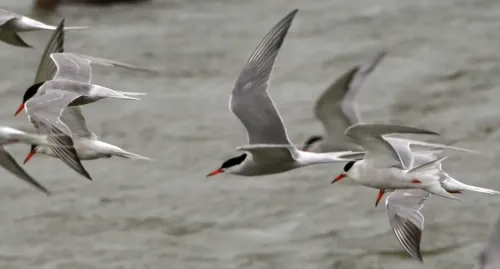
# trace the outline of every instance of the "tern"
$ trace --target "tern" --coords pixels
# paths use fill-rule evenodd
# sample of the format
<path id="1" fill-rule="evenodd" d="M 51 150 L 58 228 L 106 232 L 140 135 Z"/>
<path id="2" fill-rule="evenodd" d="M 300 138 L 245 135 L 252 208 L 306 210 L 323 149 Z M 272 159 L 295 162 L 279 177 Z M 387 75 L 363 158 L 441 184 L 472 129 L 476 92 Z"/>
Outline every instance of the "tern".
<path id="1" fill-rule="evenodd" d="M 313 152 L 326 152 L 346 150 L 351 150 L 358 151 L 363 149 L 343 133 L 350 126 L 360 122 L 360 118 L 359 113 L 354 103 L 354 99 L 366 79 L 377 67 L 385 57 L 387 53 L 386 51 L 380 51 L 367 65 L 357 65 L 351 68 L 333 82 L 316 101 L 314 109 L 314 114 L 316 118 L 323 125 L 324 134 L 310 136 L 303 145 L 302 150 Z"/>
<path id="2" fill-rule="evenodd" d="M 20 47 L 25 47 L 32 48 L 32 46 L 28 44 L 19 36 L 18 32 L 24 32 L 42 30 L 56 30 L 56 26 L 46 24 L 36 20 L 29 18 L 25 16 L 19 15 L 12 12 L 0 9 L 0 40 L 8 44 Z M 88 27 L 65 27 L 64 30 L 73 30 L 88 29 Z"/>
<path id="3" fill-rule="evenodd" d="M 418 166 L 413 166 L 413 156 L 409 146 L 395 146 L 385 140 L 383 136 L 396 133 L 403 134 L 418 134 L 439 135 L 434 132 L 417 128 L 403 126 L 384 124 L 364 124 L 358 123 L 348 128 L 345 132 L 346 135 L 353 139 L 366 150 L 364 159 L 355 161 L 348 162 L 344 167 L 344 171 L 331 182 L 334 183 L 346 177 L 352 178 L 359 184 L 381 190 L 390 189 L 423 189 L 429 192 L 449 199 L 460 200 L 449 193 L 442 187 L 439 181 L 439 170 L 437 167 L 446 157 L 439 158 Z"/>
<path id="4" fill-rule="evenodd" d="M 217 169 L 206 176 L 212 176 L 222 173 L 227 173 L 245 176 L 258 176 L 279 173 L 305 166 L 316 164 L 348 161 L 351 159 L 343 156 L 348 156 L 353 152 L 312 153 L 301 151 L 291 144 L 280 116 L 268 92 L 269 81 L 276 58 L 298 9 L 295 9 L 278 22 L 264 38 L 255 50 L 234 83 L 229 103 L 230 110 L 236 115 L 244 126 L 247 132 L 249 144 L 237 148 L 236 150 L 250 152 L 251 156 L 246 153 L 226 161 Z"/>
<path id="5" fill-rule="evenodd" d="M 68 106 L 77 106 L 92 103 L 104 98 L 113 98 L 131 100 L 139 100 L 136 96 L 145 94 L 115 91 L 99 85 L 91 84 L 91 64 L 120 67 L 140 71 L 153 71 L 150 70 L 111 60 L 78 54 L 70 53 L 48 53 L 62 47 L 63 31 L 64 20 L 62 20 L 49 42 L 40 62 L 34 84 L 26 90 L 21 104 L 15 114 L 16 115 L 25 109 L 32 124 L 40 133 L 46 135 L 52 150 L 61 160 L 78 173 L 91 180 L 90 176 L 81 163 L 76 152 L 69 128 L 60 120 L 61 112 Z"/>
<path id="6" fill-rule="evenodd" d="M 428 191 L 417 189 L 403 189 L 395 191 L 387 197 L 385 204 L 387 217 L 392 228 L 400 244 L 411 257 L 423 263 L 423 261 L 420 249 L 421 238 L 424 227 L 424 218 L 421 212 L 425 200 L 431 195 Z M 482 193 L 499 195 L 500 192 L 492 190 L 469 185 L 463 183 L 455 179 L 442 170 L 441 163 L 436 167 L 440 170 L 439 175 L 439 180 L 442 187 L 450 193 L 460 193 L 463 191 L 474 191 Z M 427 163 L 437 158 L 435 154 L 441 151 L 435 151 L 431 153 L 414 153 L 414 165 L 417 166 Z"/>
<path id="7" fill-rule="evenodd" d="M 71 130 L 74 147 L 80 160 L 93 160 L 101 158 L 110 158 L 114 156 L 130 159 L 152 160 L 150 158 L 126 151 L 118 147 L 99 140 L 97 136 L 89 130 L 85 119 L 79 106 L 71 106 L 64 109 L 60 118 L 68 127 Z M 28 162 L 33 157 L 35 153 L 39 153 L 58 158 L 58 156 L 49 146 L 45 145 L 32 144 L 30 153 L 28 155 L 25 159 L 24 163 Z"/>

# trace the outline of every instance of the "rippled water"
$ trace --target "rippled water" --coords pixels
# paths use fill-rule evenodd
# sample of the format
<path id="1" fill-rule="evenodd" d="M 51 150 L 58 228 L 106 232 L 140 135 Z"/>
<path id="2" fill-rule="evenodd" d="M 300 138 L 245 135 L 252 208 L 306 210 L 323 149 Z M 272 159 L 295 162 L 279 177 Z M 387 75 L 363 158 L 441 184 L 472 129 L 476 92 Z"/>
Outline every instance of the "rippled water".
<path id="1" fill-rule="evenodd" d="M 67 33 L 66 50 L 119 60 L 162 70 L 158 76 L 106 68 L 95 68 L 94 83 L 125 91 L 148 92 L 141 102 L 106 100 L 83 107 L 91 128 L 106 141 L 155 159 L 153 163 L 115 159 L 85 162 L 95 181 L 90 183 L 57 160 L 39 155 L 26 165 L 27 170 L 57 194 L 48 198 L 26 186 L 7 172 L 1 171 L 0 206 L 0 264 L 2 268 L 86 269 L 91 268 L 281 268 L 471 268 L 499 212 L 500 198 L 472 193 L 462 194 L 463 203 L 434 197 L 429 200 L 424 210 L 426 225 L 422 245 L 425 262 L 422 266 L 405 255 L 391 231 L 382 206 L 374 208 L 377 191 L 344 182 L 333 185 L 328 184 L 341 169 L 340 165 L 309 167 L 270 177 L 246 178 L 226 175 L 206 180 L 205 175 L 235 153 L 236 146 L 245 143 L 246 135 L 240 123 L 228 110 L 228 97 L 233 81 L 252 51 L 272 25 L 294 7 L 300 8 L 277 62 L 270 91 L 283 117 L 293 142 L 300 143 L 310 135 L 322 130 L 311 114 L 314 100 L 334 78 L 353 65 L 367 61 L 381 49 L 389 49 L 389 56 L 367 81 L 357 101 L 365 122 L 399 123 L 436 130 L 444 136 L 439 141 L 482 150 L 486 156 L 454 155 L 444 163 L 451 176 L 470 184 L 500 189 L 498 158 L 500 86 L 500 2 L 495 0 L 474 1 L 466 0 L 419 1 L 407 0 L 330 0 L 180 1 L 156 0 L 151 3 L 105 8 L 73 6 L 64 7 L 51 17 L 35 16 L 45 21 L 55 23 L 64 15 L 68 25 L 86 25 L 91 30 Z M 37 50 L 20 49 L 0 43 L 0 89 L 2 124 L 12 126 L 30 126 L 25 116 L 12 117 L 25 89 L 31 84 L 42 49 L 50 34 L 43 32 L 23 35 Z M 26 1 L 7 0 L 2 7 L 23 14 L 32 14 Z M 19 161 L 27 154 L 29 147 L 20 145 L 9 148 Z"/>

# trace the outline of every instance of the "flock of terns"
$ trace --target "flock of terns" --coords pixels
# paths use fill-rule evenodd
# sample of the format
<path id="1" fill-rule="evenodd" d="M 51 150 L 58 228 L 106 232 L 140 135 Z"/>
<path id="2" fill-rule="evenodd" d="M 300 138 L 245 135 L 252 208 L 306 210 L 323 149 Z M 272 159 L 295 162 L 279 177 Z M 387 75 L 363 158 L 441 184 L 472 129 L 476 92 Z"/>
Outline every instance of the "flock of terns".
<path id="1" fill-rule="evenodd" d="M 256 176 L 280 173 L 306 166 L 325 163 L 346 162 L 342 172 L 331 183 L 350 178 L 359 184 L 379 190 L 375 207 L 387 192 L 392 192 L 385 201 L 386 211 L 391 226 L 400 244 L 411 257 L 422 262 L 420 243 L 425 219 L 420 211 L 425 200 L 432 194 L 454 200 L 461 200 L 453 194 L 469 191 L 498 195 L 497 191 L 465 184 L 455 179 L 443 171 L 441 164 L 448 156 L 439 156 L 446 150 L 478 153 L 471 150 L 451 146 L 395 137 L 396 134 L 439 135 L 432 131 L 407 126 L 360 123 L 353 101 L 365 79 L 383 59 L 387 52 L 379 52 L 369 64 L 353 67 L 337 79 L 317 100 L 314 112 L 316 117 L 324 125 L 324 134 L 311 136 L 300 150 L 291 143 L 281 118 L 268 93 L 269 81 L 276 58 L 298 9 L 294 9 L 274 25 L 255 50 L 236 79 L 230 97 L 229 107 L 245 127 L 248 135 L 248 144 L 237 148 L 242 154 L 227 160 L 217 169 L 206 176 L 213 176 L 224 173 L 246 176 Z M 91 83 L 91 64 L 119 67 L 146 72 L 156 71 L 111 60 L 73 53 L 64 52 L 64 30 L 81 29 L 86 27 L 64 27 L 64 18 L 57 27 L 0 9 L 0 40 L 17 47 L 31 47 L 17 33 L 26 31 L 49 30 L 54 31 L 43 52 L 33 85 L 26 90 L 15 116 L 24 110 L 39 134 L 33 134 L 8 127 L 0 127 L 0 163 L 3 167 L 41 191 L 50 194 L 49 190 L 34 179 L 16 162 L 3 146 L 14 143 L 24 143 L 30 145 L 31 149 L 24 162 L 28 161 L 36 152 L 58 158 L 79 174 L 91 180 L 81 161 L 116 156 L 124 158 L 150 160 L 150 158 L 135 154 L 99 140 L 88 128 L 80 106 L 106 98 L 136 100 L 145 93 L 121 92 Z M 500 218 L 489 243 L 479 255 L 479 268 L 500 268 Z"/>

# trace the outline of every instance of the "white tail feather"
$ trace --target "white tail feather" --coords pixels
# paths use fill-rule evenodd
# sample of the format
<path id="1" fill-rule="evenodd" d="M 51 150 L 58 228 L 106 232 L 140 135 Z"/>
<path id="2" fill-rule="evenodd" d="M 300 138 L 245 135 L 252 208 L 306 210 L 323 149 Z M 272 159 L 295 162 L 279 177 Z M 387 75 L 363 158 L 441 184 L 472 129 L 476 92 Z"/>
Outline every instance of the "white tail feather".
<path id="1" fill-rule="evenodd" d="M 450 191 L 471 191 L 488 194 L 496 195 L 500 195 L 500 192 L 493 190 L 474 186 L 465 184 L 455 179 L 448 176 L 447 180 L 443 182 L 443 186 L 446 190 Z"/>
<path id="2" fill-rule="evenodd" d="M 128 159 L 134 159 L 143 160 L 154 161 L 154 160 L 148 157 L 147 157 L 133 153 L 125 151 L 121 151 L 123 152 L 115 152 L 115 154 L 116 156 Z"/>
<path id="3" fill-rule="evenodd" d="M 459 201 L 462 201 L 462 199 L 456 197 L 447 192 L 446 190 L 439 185 L 431 186 L 423 189 L 433 194 L 446 198 Z"/>

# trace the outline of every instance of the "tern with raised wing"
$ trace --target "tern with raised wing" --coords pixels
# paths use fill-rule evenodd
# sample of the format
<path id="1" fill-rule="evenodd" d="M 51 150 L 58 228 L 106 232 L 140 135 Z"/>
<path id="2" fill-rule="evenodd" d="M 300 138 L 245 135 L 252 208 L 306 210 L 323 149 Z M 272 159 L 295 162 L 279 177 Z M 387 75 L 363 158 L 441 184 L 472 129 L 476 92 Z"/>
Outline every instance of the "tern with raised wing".
<path id="1" fill-rule="evenodd" d="M 65 163 L 78 173 L 91 180 L 90 176 L 79 160 L 71 136 L 71 132 L 65 123 L 60 120 L 62 111 L 68 106 L 77 106 L 92 103 L 104 98 L 113 98 L 131 100 L 139 100 L 136 96 L 145 94 L 115 91 L 99 85 L 91 84 L 91 64 L 96 64 L 119 67 L 135 70 L 146 71 L 150 70 L 111 60 L 78 54 L 68 53 L 47 53 L 49 47 L 55 50 L 59 47 L 52 44 L 63 44 L 63 27 L 64 21 L 61 21 L 49 43 L 42 57 L 34 84 L 24 93 L 23 101 L 14 115 L 25 109 L 32 124 L 41 134 L 47 135 L 51 150 Z"/>
<path id="2" fill-rule="evenodd" d="M 366 79 L 380 64 L 387 54 L 387 51 L 381 51 L 369 62 L 364 65 L 356 65 L 347 71 L 333 82 L 323 93 L 315 103 L 314 114 L 316 118 L 323 126 L 324 135 L 314 135 L 308 138 L 304 144 L 302 150 L 310 152 L 327 152 L 343 150 L 349 150 L 358 151 L 363 150 L 362 146 L 357 144 L 353 139 L 345 135 L 345 131 L 348 127 L 361 122 L 358 110 L 354 101 Z M 421 149 L 433 148 L 436 149 L 448 149 L 469 152 L 473 151 L 461 148 L 444 145 L 388 136 L 384 136 L 384 139 L 391 143 L 404 144 Z"/>
<path id="3" fill-rule="evenodd" d="M 225 161 L 219 168 L 207 175 L 211 176 L 223 173 L 228 173 L 245 176 L 255 176 L 279 173 L 305 166 L 323 163 L 344 162 L 350 160 L 342 158 L 353 152 L 312 153 L 301 151 L 291 144 L 280 116 L 268 92 L 269 81 L 276 58 L 291 24 L 298 10 L 295 9 L 278 22 L 264 38 L 255 50 L 234 83 L 229 104 L 231 110 L 239 119 L 246 129 L 248 137 L 249 145 L 241 146 L 237 150 L 248 152 Z"/>
<path id="4" fill-rule="evenodd" d="M 18 32 L 25 32 L 41 30 L 50 30 L 55 31 L 57 27 L 52 25 L 49 25 L 33 19 L 8 11 L 0 9 L 0 40 L 11 45 L 22 47 L 26 47 L 30 48 L 33 47 L 28 44 L 19 36 Z M 89 27 L 65 27 L 64 30 L 73 30 L 86 29 Z"/>
<path id="5" fill-rule="evenodd" d="M 357 65 L 351 68 L 335 80 L 321 95 L 316 101 L 314 109 L 314 114 L 316 118 L 323 126 L 324 134 L 310 136 L 303 145 L 302 150 L 312 152 L 328 152 L 346 150 L 362 150 L 362 147 L 357 144 L 344 134 L 345 130 L 350 126 L 360 122 L 360 117 L 355 105 L 354 100 L 366 78 L 373 72 L 385 57 L 387 53 L 386 51 L 380 51 L 367 65 Z"/>
<path id="6" fill-rule="evenodd" d="M 419 134 L 438 135 L 437 133 L 422 129 L 403 126 L 384 124 L 362 124 L 358 123 L 348 128 L 344 133 L 365 149 L 365 154 L 363 160 L 350 161 L 344 167 L 344 171 L 331 182 L 334 183 L 346 177 L 352 178 L 359 184 L 381 190 L 390 189 L 423 189 L 434 194 L 447 198 L 456 200 L 460 200 L 449 193 L 442 187 L 439 181 L 439 170 L 436 166 L 447 157 L 438 158 L 427 163 L 417 166 L 413 166 L 413 156 L 409 147 L 403 146 L 395 146 L 385 140 L 383 136 L 391 134 Z"/>

